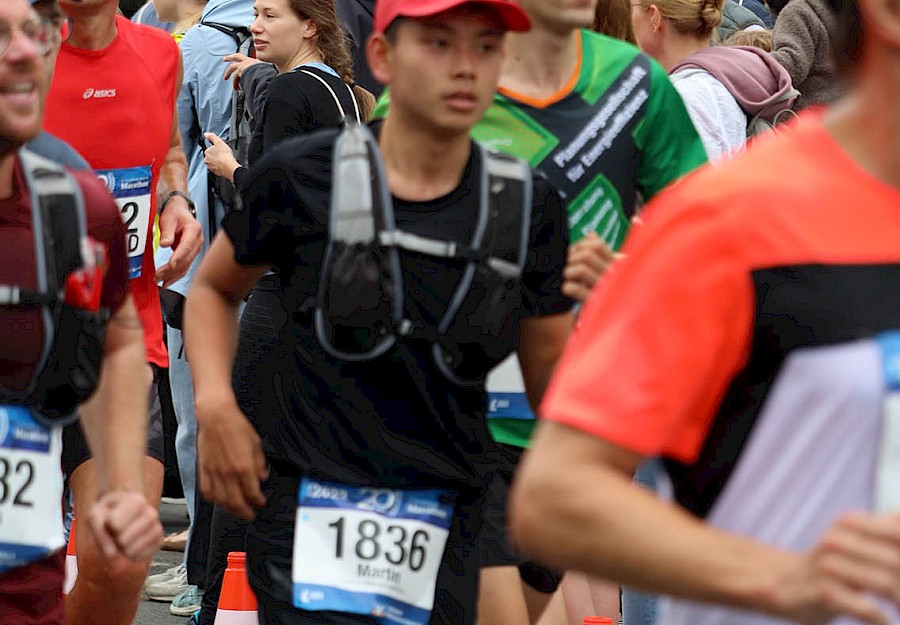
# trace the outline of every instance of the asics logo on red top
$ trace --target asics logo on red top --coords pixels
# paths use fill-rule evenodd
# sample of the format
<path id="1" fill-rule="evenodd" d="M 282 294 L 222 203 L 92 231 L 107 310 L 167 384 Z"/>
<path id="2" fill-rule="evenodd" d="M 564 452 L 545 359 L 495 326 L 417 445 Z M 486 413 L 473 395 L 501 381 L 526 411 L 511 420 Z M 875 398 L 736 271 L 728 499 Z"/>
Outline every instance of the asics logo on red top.
<path id="1" fill-rule="evenodd" d="M 83 100 L 88 100 L 93 98 L 96 99 L 115 98 L 117 94 L 116 89 L 109 89 L 99 90 L 101 89 L 87 88 L 83 95 Z"/>

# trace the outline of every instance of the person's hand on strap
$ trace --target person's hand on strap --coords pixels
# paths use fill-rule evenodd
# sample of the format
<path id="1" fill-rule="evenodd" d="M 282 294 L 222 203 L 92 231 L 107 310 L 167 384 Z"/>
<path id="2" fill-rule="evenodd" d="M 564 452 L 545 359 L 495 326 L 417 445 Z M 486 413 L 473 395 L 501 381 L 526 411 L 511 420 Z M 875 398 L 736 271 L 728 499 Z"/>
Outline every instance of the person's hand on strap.
<path id="1" fill-rule="evenodd" d="M 238 53 L 234 53 L 224 56 L 223 61 L 229 64 L 224 74 L 224 80 L 232 79 L 234 89 L 237 90 L 240 88 L 240 79 L 244 71 L 249 67 L 263 61 Z"/>

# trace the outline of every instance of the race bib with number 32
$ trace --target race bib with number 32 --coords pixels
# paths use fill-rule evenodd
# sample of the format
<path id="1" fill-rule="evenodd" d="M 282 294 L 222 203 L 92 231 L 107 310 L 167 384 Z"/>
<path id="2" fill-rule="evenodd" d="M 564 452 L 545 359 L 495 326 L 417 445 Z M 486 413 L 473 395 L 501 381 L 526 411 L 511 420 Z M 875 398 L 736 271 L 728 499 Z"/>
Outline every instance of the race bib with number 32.
<path id="1" fill-rule="evenodd" d="M 51 430 L 37 423 L 26 408 L 18 406 L 0 406 L 0 573 L 22 566 L 45 557 L 65 545 L 62 523 L 61 506 L 63 485 L 60 466 L 61 446 L 61 429 Z"/>
<path id="2" fill-rule="evenodd" d="M 126 230 L 126 248 L 129 265 L 129 280 L 142 276 L 142 265 L 147 246 L 150 229 L 152 169 L 151 165 L 138 167 L 108 170 L 98 170 L 94 172 L 104 183 L 119 207 Z"/>
<path id="3" fill-rule="evenodd" d="M 294 606 L 309 611 L 331 610 L 374 616 L 382 622 L 409 625 L 425 625 L 429 621 L 434 602 L 437 577 L 448 537 L 453 511 L 450 492 L 439 490 L 402 490 L 350 486 L 305 478 L 299 488 L 292 570 Z"/>

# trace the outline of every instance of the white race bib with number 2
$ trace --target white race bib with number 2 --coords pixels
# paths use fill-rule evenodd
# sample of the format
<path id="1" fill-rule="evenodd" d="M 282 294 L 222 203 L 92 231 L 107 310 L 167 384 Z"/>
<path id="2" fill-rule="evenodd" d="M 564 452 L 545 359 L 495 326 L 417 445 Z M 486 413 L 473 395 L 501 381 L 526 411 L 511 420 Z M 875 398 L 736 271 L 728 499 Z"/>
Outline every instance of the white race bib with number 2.
<path id="1" fill-rule="evenodd" d="M 65 545 L 60 508 L 63 488 L 60 464 L 61 448 L 61 429 L 51 430 L 35 422 L 28 410 L 19 406 L 0 406 L 0 573 L 46 557 Z"/>
<path id="2" fill-rule="evenodd" d="M 152 169 L 150 166 L 137 167 L 109 170 L 96 170 L 95 173 L 104 183 L 119 207 L 126 230 L 126 248 L 129 265 L 128 279 L 134 279 L 142 276 L 142 266 L 150 230 Z"/>
<path id="3" fill-rule="evenodd" d="M 433 608 L 437 577 L 449 533 L 454 507 L 448 502 L 451 492 L 436 490 L 399 490 L 350 486 L 308 479 L 302 481 L 299 491 L 294 543 L 292 575 L 295 607 L 311 611 L 330 610 L 374 616 L 383 622 L 407 625 L 426 625 Z"/>

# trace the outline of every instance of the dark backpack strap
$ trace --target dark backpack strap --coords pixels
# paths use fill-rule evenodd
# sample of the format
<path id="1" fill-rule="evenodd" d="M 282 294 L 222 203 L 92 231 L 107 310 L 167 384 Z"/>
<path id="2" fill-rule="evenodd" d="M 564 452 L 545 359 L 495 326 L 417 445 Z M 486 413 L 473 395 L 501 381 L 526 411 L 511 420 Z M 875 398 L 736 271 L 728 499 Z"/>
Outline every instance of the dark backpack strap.
<path id="1" fill-rule="evenodd" d="M 242 165 L 246 165 L 247 161 L 246 149 L 238 146 L 246 145 L 248 141 L 238 142 L 238 138 L 243 134 L 250 137 L 249 124 L 249 119 L 245 119 L 247 112 L 245 102 L 245 96 L 242 89 L 235 89 L 232 94 L 232 105 L 229 129 L 228 145 L 235 151 L 235 156 Z M 220 181 L 214 173 L 207 172 L 207 216 L 209 232 L 207 233 L 210 241 L 216 236 L 218 229 L 218 219 L 216 211 L 217 188 L 221 185 L 228 188 L 228 194 L 219 189 L 220 193 L 228 198 L 228 203 L 233 207 L 239 200 L 232 184 L 227 181 Z M 252 34 L 247 27 L 230 25 L 221 23 L 201 21 L 199 25 L 209 27 L 229 36 L 234 40 L 237 53 L 250 55 L 252 44 Z M 202 131 L 197 138 L 202 151 L 206 150 L 207 146 Z"/>
<path id="2" fill-rule="evenodd" d="M 87 232 L 86 218 L 82 193 L 75 179 L 60 165 L 22 149 L 20 153 L 33 203 L 33 214 L 35 234 L 41 236 L 43 248 L 37 255 L 39 272 L 38 291 L 58 295 L 64 291 L 67 275 L 83 266 L 80 245 Z M 40 273 L 45 277 L 46 283 L 41 285 Z"/>
<path id="3" fill-rule="evenodd" d="M 236 47 L 240 50 L 246 41 L 252 38 L 249 28 L 242 26 L 235 26 L 221 23 L 201 21 L 199 25 L 209 27 L 228 35 L 234 39 Z"/>
<path id="4" fill-rule="evenodd" d="M 477 248 L 466 243 L 422 236 L 397 229 L 378 231 L 378 243 L 386 247 L 395 247 L 439 258 L 455 258 L 482 263 L 506 278 L 518 278 L 523 271 L 529 242 L 533 195 L 533 183 L 530 167 L 523 161 L 507 155 L 485 151 L 483 172 L 487 179 L 485 187 L 489 196 L 488 209 L 482 242 Z"/>
<path id="5" fill-rule="evenodd" d="M 23 304 L 39 305 L 44 326 L 44 344 L 42 353 L 35 367 L 35 372 L 41 372 L 47 364 L 60 320 L 61 310 L 56 304 L 63 298 L 66 279 L 70 272 L 82 266 L 80 247 L 82 238 L 86 236 L 87 228 L 83 197 L 78 182 L 60 165 L 24 149 L 20 149 L 19 154 L 27 186 L 31 197 L 32 227 L 35 239 L 35 254 L 37 285 L 35 292 L 17 294 Z"/>
<path id="6" fill-rule="evenodd" d="M 297 70 L 315 79 L 321 83 L 330 94 L 335 104 L 339 114 L 339 118 L 345 123 L 349 116 L 345 111 L 337 95 L 334 90 L 328 83 L 319 73 L 322 70 L 312 71 L 306 68 Z M 354 108 L 354 115 L 356 123 L 363 124 L 358 102 L 351 86 L 344 82 L 344 85 L 348 92 Z"/>
<path id="7" fill-rule="evenodd" d="M 489 179 L 488 185 L 490 209 L 487 241 L 483 247 L 487 265 L 502 276 L 509 278 L 521 277 L 526 261 L 530 237 L 533 197 L 533 179 L 530 167 L 522 160 L 503 153 L 485 151 L 485 170 Z"/>
<path id="8" fill-rule="evenodd" d="M 360 308 L 364 308 L 379 316 L 374 322 L 385 328 L 397 328 L 403 326 L 404 294 L 399 253 L 396 247 L 383 247 L 383 253 L 370 254 L 378 245 L 379 233 L 396 231 L 392 200 L 383 161 L 377 146 L 377 141 L 369 128 L 363 124 L 350 123 L 336 136 L 332 158 L 332 180 L 328 220 L 328 240 L 322 264 L 314 314 L 315 332 L 322 347 L 332 356 L 349 361 L 369 360 L 387 352 L 397 340 L 392 332 L 386 332 L 364 351 L 353 353 L 338 348 L 329 338 L 328 326 L 336 308 L 332 303 L 343 298 L 346 305 L 336 316 L 348 320 L 352 317 L 360 318 Z M 365 281 L 362 286 L 369 301 L 361 307 L 358 299 L 347 302 L 347 285 L 355 279 Z M 339 258 L 349 261 L 338 268 Z M 371 315 L 366 321 L 373 322 Z"/>

